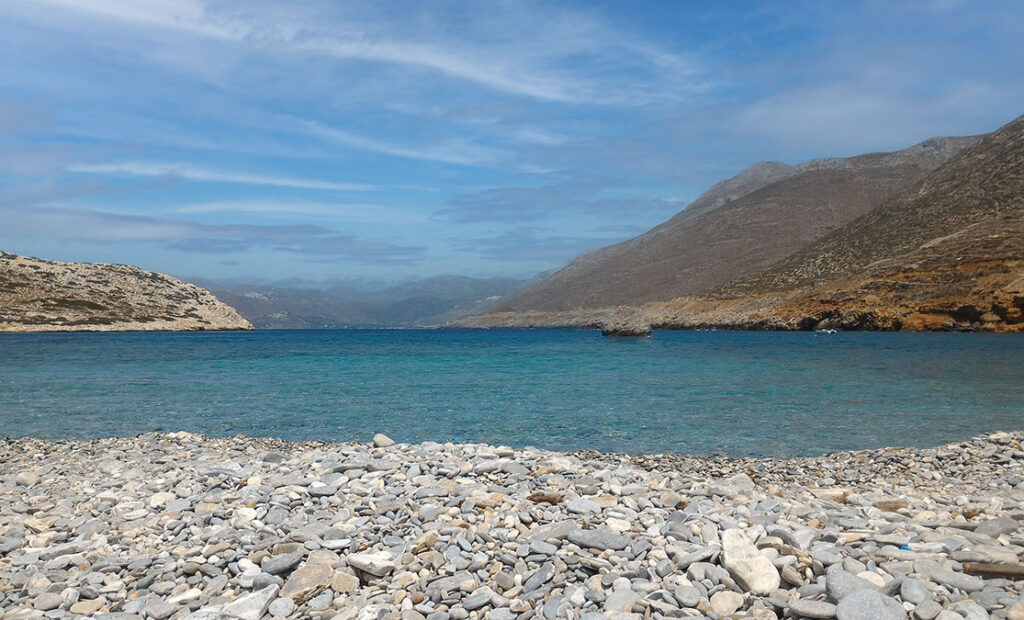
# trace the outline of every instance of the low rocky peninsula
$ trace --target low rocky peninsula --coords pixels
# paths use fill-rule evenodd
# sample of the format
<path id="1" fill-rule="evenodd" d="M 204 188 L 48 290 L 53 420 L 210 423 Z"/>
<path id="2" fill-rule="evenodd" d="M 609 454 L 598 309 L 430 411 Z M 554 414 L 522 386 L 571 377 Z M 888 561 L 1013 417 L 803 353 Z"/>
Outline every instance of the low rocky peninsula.
<path id="1" fill-rule="evenodd" d="M 244 437 L 219 439 L 184 433 L 80 441 L 6 440 L 0 443 L 0 618 L 192 618 L 456 619 L 837 618 L 843 620 L 1024 618 L 1023 578 L 1019 563 L 1024 546 L 1024 433 L 1001 433 L 931 449 L 883 449 L 788 460 L 569 453 L 463 444 L 398 444 L 379 434 L 373 444 L 296 443 Z"/>

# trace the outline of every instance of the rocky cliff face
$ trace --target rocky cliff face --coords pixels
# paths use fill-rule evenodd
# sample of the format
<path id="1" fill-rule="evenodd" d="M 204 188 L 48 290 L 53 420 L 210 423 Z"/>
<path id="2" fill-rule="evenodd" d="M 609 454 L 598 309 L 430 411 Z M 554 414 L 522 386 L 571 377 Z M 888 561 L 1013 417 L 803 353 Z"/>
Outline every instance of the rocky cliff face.
<path id="1" fill-rule="evenodd" d="M 573 309 L 516 308 L 471 319 L 474 326 L 562 326 L 595 327 L 622 320 L 665 328 L 781 329 L 860 329 L 1024 331 L 1024 116 L 989 135 L 967 143 L 931 140 L 898 154 L 870 155 L 852 159 L 886 161 L 900 168 L 910 161 L 927 166 L 943 162 L 910 186 L 831 231 L 814 238 L 783 257 L 768 261 L 756 247 L 750 254 L 770 264 L 691 294 L 643 304 L 617 303 L 582 305 Z M 806 174 L 788 177 L 735 202 L 778 190 L 779 186 L 799 180 L 814 181 Z M 851 165 L 849 160 L 821 160 L 805 167 L 820 172 Z M 855 178 L 842 191 L 860 192 Z M 728 203 L 702 216 L 727 213 Z"/>
<path id="2" fill-rule="evenodd" d="M 0 331 L 176 331 L 199 330 L 247 330 L 253 327 L 232 308 L 220 302 L 208 291 L 168 276 L 125 265 L 74 263 L 38 259 L 0 252 Z"/>

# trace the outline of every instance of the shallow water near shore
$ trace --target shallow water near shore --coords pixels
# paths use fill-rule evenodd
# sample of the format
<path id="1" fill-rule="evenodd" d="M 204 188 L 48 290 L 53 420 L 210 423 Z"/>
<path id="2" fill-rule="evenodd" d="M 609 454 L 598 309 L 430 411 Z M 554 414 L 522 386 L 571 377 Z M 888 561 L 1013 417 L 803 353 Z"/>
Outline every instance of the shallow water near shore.
<path id="1" fill-rule="evenodd" d="M 378 430 L 404 442 L 445 441 L 537 446 L 557 450 L 591 449 L 637 453 L 673 452 L 743 456 L 792 456 L 893 445 L 930 446 L 971 437 L 983 432 L 1024 428 L 1024 336 L 978 334 L 657 332 L 649 339 L 607 339 L 592 331 L 556 330 L 273 330 L 242 333 L 0 334 L 0 435 L 9 437 L 86 438 L 180 429 L 219 436 L 241 434 L 298 440 L 367 441 Z"/>

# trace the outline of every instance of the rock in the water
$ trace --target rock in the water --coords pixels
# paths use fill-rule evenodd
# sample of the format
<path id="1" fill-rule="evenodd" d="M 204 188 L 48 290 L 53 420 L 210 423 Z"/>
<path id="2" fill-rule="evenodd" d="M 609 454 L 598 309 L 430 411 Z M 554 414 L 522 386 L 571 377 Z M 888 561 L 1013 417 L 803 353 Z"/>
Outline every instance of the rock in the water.
<path id="1" fill-rule="evenodd" d="M 733 529 L 722 532 L 722 552 L 723 564 L 739 585 L 749 592 L 765 595 L 780 587 L 781 577 L 778 570 L 767 557 L 760 553 L 747 537 L 744 532 L 738 529 Z"/>
<path id="2" fill-rule="evenodd" d="M 876 590 L 860 590 L 845 597 L 836 607 L 836 617 L 840 620 L 905 620 L 907 616 L 906 612 L 900 603 Z"/>
<path id="3" fill-rule="evenodd" d="M 390 447 L 395 445 L 395 441 L 386 435 L 382 433 L 376 433 L 373 438 L 373 442 L 376 447 L 383 448 Z"/>

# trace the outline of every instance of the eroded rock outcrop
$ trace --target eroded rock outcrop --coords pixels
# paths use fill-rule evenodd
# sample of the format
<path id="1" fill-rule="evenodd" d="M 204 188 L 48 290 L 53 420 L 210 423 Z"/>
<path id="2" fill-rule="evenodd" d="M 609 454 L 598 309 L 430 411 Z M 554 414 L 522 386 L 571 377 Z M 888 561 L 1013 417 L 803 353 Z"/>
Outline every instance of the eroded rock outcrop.
<path id="1" fill-rule="evenodd" d="M 202 330 L 249 330 L 252 325 L 206 290 L 168 276 L 124 265 L 59 262 L 0 252 L 0 331 L 30 332 L 35 331 L 179 331 Z"/>

